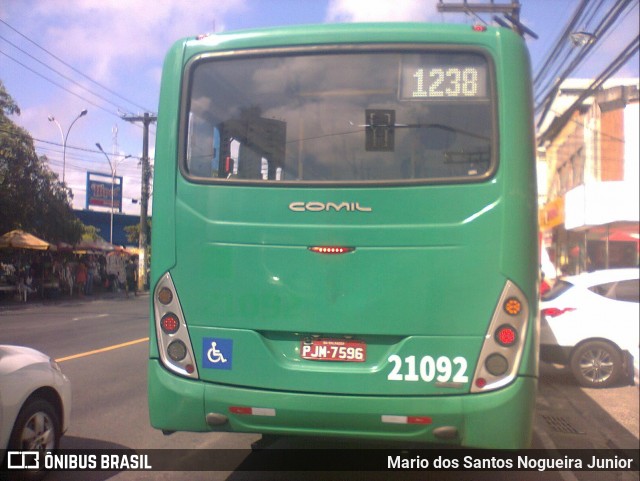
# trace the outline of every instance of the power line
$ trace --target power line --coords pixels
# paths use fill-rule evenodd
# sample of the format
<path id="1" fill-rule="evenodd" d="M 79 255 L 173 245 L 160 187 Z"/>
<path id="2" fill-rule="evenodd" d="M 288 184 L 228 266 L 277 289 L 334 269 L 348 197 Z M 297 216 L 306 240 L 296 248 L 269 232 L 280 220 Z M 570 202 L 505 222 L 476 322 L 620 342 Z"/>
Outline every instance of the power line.
<path id="1" fill-rule="evenodd" d="M 77 97 L 99 109 L 109 114 L 114 116 L 119 117 L 116 112 L 113 112 L 96 103 L 65 87 L 47 77 L 39 72 L 38 72 L 0 49 L 0 54 L 1 54 L 38 76 L 42 78 L 46 81 Z"/>
<path id="2" fill-rule="evenodd" d="M 534 88 L 539 92 L 536 96 L 535 111 L 540 113 L 538 127 L 542 124 L 560 87 L 561 83 L 584 61 L 595 47 L 598 42 L 588 42 L 577 54 L 565 69 L 558 76 L 555 71 L 550 69 L 547 73 L 552 72 L 552 77 L 543 86 L 534 84 Z M 599 22 L 593 31 L 594 38 L 600 39 L 616 24 L 621 20 L 621 16 L 625 9 L 633 3 L 638 3 L 630 0 L 618 0 L 612 9 L 607 9 L 606 15 Z M 578 10 L 592 16 L 588 19 L 590 20 L 594 18 L 590 11 L 582 10 Z M 563 65 L 566 65 L 569 55 L 566 55 L 563 59 Z"/>
<path id="3" fill-rule="evenodd" d="M 66 148 L 69 149 L 94 154 L 99 155 L 97 154 L 103 155 L 99 150 L 69 145 L 67 143 Z M 25 130 L 26 134 L 35 142 L 38 142 L 50 145 L 59 147 L 63 147 L 63 144 L 56 142 L 46 140 L 33 137 Z M 0 132 L 8 134 L 14 134 L 17 132 L 10 130 L 0 128 Z M 125 157 L 129 154 L 111 154 L 112 156 L 119 157 Z M 136 159 L 140 162 L 141 158 L 137 156 L 130 155 L 130 158 Z M 18 126 L 18 128 L 24 130 L 23 128 Z"/>
<path id="4" fill-rule="evenodd" d="M 555 97 L 559 83 L 572 71 L 565 67 L 572 57 L 579 62 L 583 61 L 588 51 L 592 49 L 596 42 L 588 42 L 579 50 L 572 46 L 569 40 L 570 35 L 575 29 L 579 22 L 582 23 L 584 29 L 591 29 L 590 24 L 599 8 L 602 4 L 604 0 L 600 0 L 597 2 L 588 2 L 585 7 L 576 11 L 577 16 L 573 20 L 567 27 L 558 41 L 559 49 L 549 65 L 539 73 L 534 82 L 534 88 L 536 91 L 534 102 L 536 106 L 536 110 L 539 110 L 549 98 Z M 558 74 L 558 70 L 564 68 L 564 74 Z M 619 4 L 621 0 L 616 0 Z"/>
<path id="5" fill-rule="evenodd" d="M 553 138 L 558 132 L 569 120 L 575 111 L 582 103 L 585 99 L 592 95 L 598 89 L 602 86 L 604 82 L 614 74 L 628 61 L 637 53 L 640 40 L 640 36 L 636 36 L 636 38 L 627 45 L 623 50 L 605 69 L 593 82 L 588 88 L 583 91 L 569 108 L 560 116 L 555 119 L 546 131 L 538 138 L 538 143 L 541 144 L 548 139 Z"/>
<path id="6" fill-rule="evenodd" d="M 582 0 L 574 12 L 572 17 L 559 36 L 554 42 L 553 50 L 549 53 L 545 61 L 537 73 L 534 77 L 533 82 L 534 86 L 538 85 L 542 80 L 543 75 L 550 71 L 551 67 L 559 56 L 562 49 L 566 47 L 568 38 L 570 34 L 575 28 L 583 11 L 589 0 Z"/>
<path id="7" fill-rule="evenodd" d="M 634 12 L 634 8 L 628 8 L 625 13 L 623 8 L 619 13 L 619 15 L 615 15 L 611 28 L 609 28 L 605 31 L 601 32 L 597 31 L 592 35 L 597 37 L 600 42 L 605 42 L 616 30 L 621 23 L 633 12 Z M 597 49 L 591 49 L 585 56 L 583 60 L 585 62 L 589 60 L 597 51 Z M 635 0 L 636 8 L 639 0 Z"/>
<path id="8" fill-rule="evenodd" d="M 29 37 L 22 33 L 2 19 L 0 17 L 0 22 L 35 46 L 49 55 L 76 73 L 99 87 L 124 101 L 141 109 L 146 111 L 151 110 L 140 105 L 135 102 L 124 97 L 108 87 L 93 79 L 45 48 L 40 45 Z"/>
<path id="9" fill-rule="evenodd" d="M 28 52 L 4 37 L 0 34 L 0 39 L 4 40 L 7 43 L 19 51 L 26 55 L 46 68 L 52 71 L 61 77 L 70 82 L 76 85 L 92 95 L 115 107 L 119 110 L 125 110 L 125 109 L 109 100 L 109 99 L 89 89 L 80 83 L 68 76 L 60 72 L 44 62 L 32 55 Z M 12 60 L 17 61 L 13 57 Z M 26 65 L 20 64 L 24 67 Z"/>
<path id="10" fill-rule="evenodd" d="M 95 154 L 103 155 L 99 150 L 91 149 L 80 147 L 67 145 L 66 148 L 71 149 L 82 151 Z M 31 137 L 33 140 L 39 142 L 62 147 L 64 145 L 56 142 L 49 141 Z M 126 154 L 110 154 L 111 156 L 120 157 L 126 157 Z M 130 157 L 140 160 L 140 157 L 134 156 Z M 7 131 L 3 132 L 11 133 Z"/>

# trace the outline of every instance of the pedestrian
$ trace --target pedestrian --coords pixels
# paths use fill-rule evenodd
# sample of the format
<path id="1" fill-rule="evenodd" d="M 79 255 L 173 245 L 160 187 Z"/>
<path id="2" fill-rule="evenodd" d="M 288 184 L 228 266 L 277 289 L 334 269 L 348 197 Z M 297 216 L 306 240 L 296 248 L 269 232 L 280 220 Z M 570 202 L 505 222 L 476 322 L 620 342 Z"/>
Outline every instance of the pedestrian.
<path id="1" fill-rule="evenodd" d="M 92 256 L 89 256 L 88 260 L 87 269 L 87 280 L 85 288 L 85 295 L 93 295 L 93 288 L 94 280 L 96 272 L 96 265 L 94 261 Z"/>
<path id="2" fill-rule="evenodd" d="M 80 297 L 84 297 L 85 287 L 88 277 L 87 268 L 84 262 L 82 261 L 78 263 L 76 274 L 76 282 L 78 286 L 78 292 Z"/>
<path id="3" fill-rule="evenodd" d="M 28 299 L 28 295 L 37 291 L 33 287 L 33 277 L 30 271 L 25 274 L 25 275 L 20 277 L 18 284 L 18 295 L 21 301 L 26 303 Z"/>
<path id="4" fill-rule="evenodd" d="M 136 297 L 137 295 L 137 291 L 136 287 L 137 281 L 137 267 L 133 257 L 129 259 L 129 260 L 125 268 L 126 276 L 126 297 L 129 298 L 129 291 L 133 292 Z"/>
<path id="5" fill-rule="evenodd" d="M 63 269 L 63 277 L 65 282 L 69 289 L 69 296 L 72 297 L 73 295 L 74 279 L 74 275 L 73 264 L 70 262 L 66 262 Z"/>

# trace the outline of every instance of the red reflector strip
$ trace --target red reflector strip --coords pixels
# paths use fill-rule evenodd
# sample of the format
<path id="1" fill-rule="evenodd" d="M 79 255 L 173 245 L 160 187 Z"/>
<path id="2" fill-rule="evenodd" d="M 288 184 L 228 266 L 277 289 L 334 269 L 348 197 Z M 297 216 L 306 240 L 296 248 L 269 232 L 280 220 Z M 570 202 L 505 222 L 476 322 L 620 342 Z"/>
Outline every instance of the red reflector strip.
<path id="1" fill-rule="evenodd" d="M 408 424 L 431 424 L 433 420 L 429 417 L 408 416 Z"/>
<path id="2" fill-rule="evenodd" d="M 234 406 L 229 408 L 229 411 L 234 414 L 252 415 L 252 409 L 249 407 L 244 407 Z"/>
<path id="3" fill-rule="evenodd" d="M 313 252 L 323 254 L 342 254 L 351 252 L 355 250 L 355 248 L 351 247 L 327 246 L 312 246 L 307 249 Z"/>
<path id="4" fill-rule="evenodd" d="M 234 406 L 229 407 L 229 412 L 236 414 L 244 415 L 267 416 L 276 416 L 276 410 L 271 408 L 262 408 Z"/>
<path id="5" fill-rule="evenodd" d="M 400 424 L 418 424 L 427 425 L 432 423 L 432 418 L 425 416 L 410 416 L 388 415 L 382 415 L 381 419 L 383 423 Z"/>

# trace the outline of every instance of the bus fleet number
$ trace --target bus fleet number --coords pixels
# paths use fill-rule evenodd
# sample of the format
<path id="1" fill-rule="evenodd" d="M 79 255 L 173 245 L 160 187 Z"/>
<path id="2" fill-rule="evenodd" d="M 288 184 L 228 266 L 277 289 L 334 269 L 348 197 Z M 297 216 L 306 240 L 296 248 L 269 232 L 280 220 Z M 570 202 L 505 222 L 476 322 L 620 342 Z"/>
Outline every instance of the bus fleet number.
<path id="1" fill-rule="evenodd" d="M 406 373 L 402 373 L 403 361 L 400 356 L 395 354 L 388 357 L 388 361 L 394 365 L 391 371 L 388 375 L 387 379 L 391 381 L 418 381 L 431 382 L 435 379 L 438 382 L 447 382 L 464 383 L 468 382 L 468 376 L 466 375 L 467 365 L 466 359 L 460 356 L 453 358 L 453 360 L 446 356 L 441 356 L 435 359 L 431 356 L 423 356 L 418 365 L 416 361 L 416 356 L 409 356 L 404 359 L 404 366 L 406 366 Z"/>

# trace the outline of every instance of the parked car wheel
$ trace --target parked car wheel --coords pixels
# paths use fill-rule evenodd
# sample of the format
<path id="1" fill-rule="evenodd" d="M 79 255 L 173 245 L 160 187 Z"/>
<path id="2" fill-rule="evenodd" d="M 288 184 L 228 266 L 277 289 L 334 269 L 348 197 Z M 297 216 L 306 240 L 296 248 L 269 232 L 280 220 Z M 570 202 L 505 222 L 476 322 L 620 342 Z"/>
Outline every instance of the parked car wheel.
<path id="1" fill-rule="evenodd" d="M 4 473 L 8 468 L 9 456 L 4 454 L 8 451 L 39 451 L 59 448 L 60 438 L 68 428 L 71 408 L 71 385 L 69 379 L 63 374 L 58 363 L 47 355 L 31 348 L 19 346 L 0 345 L 0 479 L 5 479 Z M 32 480 L 41 479 L 47 471 L 27 468 L 12 470 L 10 479 L 23 479 Z"/>
<path id="2" fill-rule="evenodd" d="M 35 398 L 27 401 L 19 413 L 9 439 L 8 450 L 23 451 L 36 451 L 53 450 L 58 448 L 61 435 L 61 428 L 58 414 L 53 406 L 47 400 Z M 46 470 L 30 470 L 19 473 L 19 479 L 27 481 L 34 481 L 42 479 L 46 474 Z"/>
<path id="3" fill-rule="evenodd" d="M 27 402 L 21 410 L 16 420 L 9 442 L 9 448 L 13 450 L 50 450 L 58 447 L 61 434 L 59 425 L 58 416 L 53 406 L 46 400 L 36 398 Z"/>
<path id="4" fill-rule="evenodd" d="M 570 364 L 572 372 L 579 384 L 586 387 L 601 388 L 605 388 L 610 387 L 617 382 L 621 375 L 623 370 L 623 366 L 622 357 L 618 349 L 610 343 L 601 341 L 590 341 L 579 346 L 573 353 L 570 360 Z"/>

